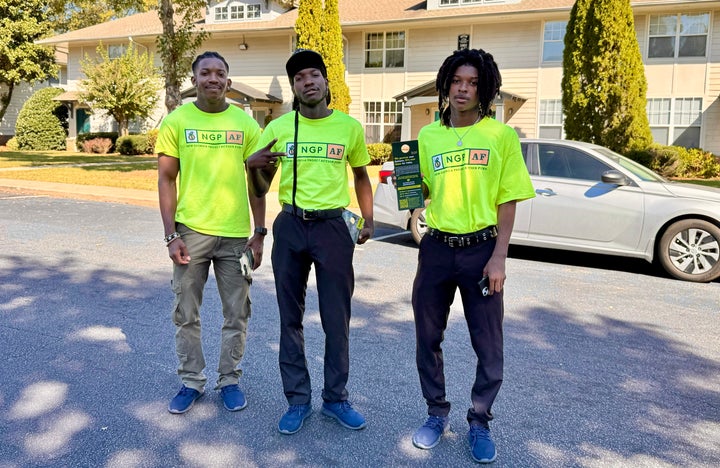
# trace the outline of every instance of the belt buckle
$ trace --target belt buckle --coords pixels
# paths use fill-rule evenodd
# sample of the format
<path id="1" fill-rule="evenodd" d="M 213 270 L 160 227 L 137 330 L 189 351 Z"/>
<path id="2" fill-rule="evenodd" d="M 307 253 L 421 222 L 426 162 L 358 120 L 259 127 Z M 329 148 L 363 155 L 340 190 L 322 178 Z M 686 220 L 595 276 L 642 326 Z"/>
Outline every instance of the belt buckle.
<path id="1" fill-rule="evenodd" d="M 302 219 L 305 220 L 315 220 L 317 217 L 317 210 L 303 210 L 302 213 Z"/>
<path id="2" fill-rule="evenodd" d="M 461 238 L 457 236 L 451 236 L 446 238 L 446 240 L 449 246 L 452 247 L 462 246 L 462 238 Z M 455 245 L 456 241 L 461 243 L 459 245 Z"/>

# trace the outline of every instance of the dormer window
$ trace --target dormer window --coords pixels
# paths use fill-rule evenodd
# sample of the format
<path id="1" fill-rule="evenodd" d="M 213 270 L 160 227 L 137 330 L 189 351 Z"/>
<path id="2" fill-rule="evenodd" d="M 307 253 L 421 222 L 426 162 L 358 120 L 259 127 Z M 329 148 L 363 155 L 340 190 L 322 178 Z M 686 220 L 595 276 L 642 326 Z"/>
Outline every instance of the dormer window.
<path id="1" fill-rule="evenodd" d="M 214 18 L 216 22 L 232 21 L 254 19 L 261 19 L 261 6 L 259 3 L 247 4 L 243 2 L 234 1 L 222 6 L 216 6 Z"/>

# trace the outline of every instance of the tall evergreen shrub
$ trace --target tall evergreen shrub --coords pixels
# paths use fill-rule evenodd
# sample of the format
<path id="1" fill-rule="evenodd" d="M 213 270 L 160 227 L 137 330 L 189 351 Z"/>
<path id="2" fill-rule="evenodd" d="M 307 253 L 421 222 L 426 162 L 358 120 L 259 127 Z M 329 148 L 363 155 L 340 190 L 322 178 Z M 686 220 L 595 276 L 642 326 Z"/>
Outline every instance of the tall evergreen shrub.
<path id="1" fill-rule="evenodd" d="M 51 99 L 64 91 L 60 88 L 49 87 L 38 90 L 27 100 L 20 111 L 16 122 L 15 135 L 19 150 L 61 150 L 66 148 L 68 109 L 60 102 Z"/>
<path id="2" fill-rule="evenodd" d="M 653 142 L 646 113 L 646 98 L 647 82 L 636 36 L 632 11 L 629 0 L 577 0 L 572 9 L 566 32 L 563 57 L 562 100 L 565 119 L 564 127 L 567 138 L 600 144 L 621 153 L 644 148 Z"/>

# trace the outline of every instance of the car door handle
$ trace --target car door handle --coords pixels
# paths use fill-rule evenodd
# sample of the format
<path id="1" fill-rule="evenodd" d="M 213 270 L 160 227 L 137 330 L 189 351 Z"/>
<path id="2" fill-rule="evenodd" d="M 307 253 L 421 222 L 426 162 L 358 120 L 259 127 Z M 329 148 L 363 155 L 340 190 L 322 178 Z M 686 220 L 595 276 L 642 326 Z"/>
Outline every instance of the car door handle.
<path id="1" fill-rule="evenodd" d="M 535 190 L 536 194 L 547 197 L 558 195 L 551 189 L 547 188 L 545 189 L 537 189 Z"/>

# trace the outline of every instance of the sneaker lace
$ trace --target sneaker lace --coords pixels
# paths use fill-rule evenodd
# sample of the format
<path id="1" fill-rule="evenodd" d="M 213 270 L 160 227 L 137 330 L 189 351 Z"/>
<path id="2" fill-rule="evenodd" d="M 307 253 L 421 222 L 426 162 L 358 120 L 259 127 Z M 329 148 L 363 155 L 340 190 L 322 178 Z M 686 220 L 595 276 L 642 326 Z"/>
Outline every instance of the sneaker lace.
<path id="1" fill-rule="evenodd" d="M 444 432 L 444 422 L 443 418 L 436 416 L 431 415 L 428 418 L 424 425 L 424 426 L 436 432 Z"/>
<path id="2" fill-rule="evenodd" d="M 345 413 L 350 411 L 354 411 L 351 405 L 348 401 L 341 401 L 338 408 L 339 409 L 338 413 Z"/>
<path id="3" fill-rule="evenodd" d="M 474 425 L 470 427 L 470 436 L 472 439 L 473 443 L 479 439 L 490 440 L 490 432 L 487 428 L 480 426 Z"/>
<path id="4" fill-rule="evenodd" d="M 304 405 L 290 405 L 288 410 L 288 414 L 292 414 L 295 413 L 300 414 L 302 413 L 304 409 Z"/>
<path id="5" fill-rule="evenodd" d="M 192 394 L 195 390 L 185 386 L 184 386 L 180 389 L 179 394 L 184 396 L 187 395 Z"/>

